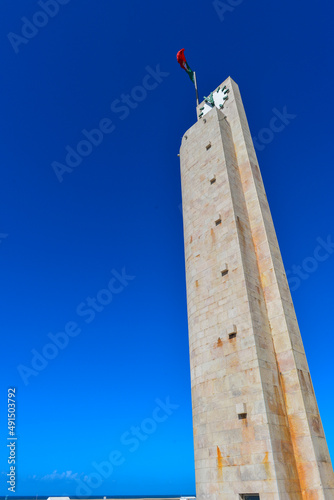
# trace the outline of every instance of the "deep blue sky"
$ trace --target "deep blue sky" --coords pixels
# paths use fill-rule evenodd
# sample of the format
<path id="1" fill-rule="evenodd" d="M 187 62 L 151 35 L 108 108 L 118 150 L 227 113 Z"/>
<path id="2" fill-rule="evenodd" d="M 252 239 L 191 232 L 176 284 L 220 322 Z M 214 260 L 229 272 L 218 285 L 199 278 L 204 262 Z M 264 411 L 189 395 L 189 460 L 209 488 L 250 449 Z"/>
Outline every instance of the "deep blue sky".
<path id="1" fill-rule="evenodd" d="M 285 265 L 293 281 L 293 296 L 329 447 L 334 456 L 333 402 L 333 290 L 334 252 L 320 262 L 312 261 L 318 238 L 334 238 L 333 217 L 333 71 L 332 3 L 327 0 L 316 6 L 314 2 L 246 0 L 219 17 L 210 1 L 144 1 L 69 0 L 45 26 L 14 50 L 7 33 L 21 34 L 24 17 L 31 20 L 40 8 L 36 0 L 3 0 L 0 11 L 2 77 L 0 83 L 1 121 L 1 222 L 0 226 L 2 369 L 0 393 L 1 469 L 7 472 L 6 427 L 7 388 L 17 387 L 18 465 L 17 495 L 77 494 L 78 478 L 84 483 L 95 471 L 93 463 L 105 462 L 113 450 L 119 450 L 118 463 L 98 488 L 91 487 L 92 495 L 143 494 L 189 494 L 195 492 L 182 219 L 178 152 L 182 135 L 196 121 L 193 84 L 176 63 L 176 52 L 185 46 L 189 64 L 197 73 L 200 96 L 206 95 L 230 75 L 239 84 L 253 136 L 269 125 L 275 109 L 297 115 L 258 155 Z M 64 162 L 66 145 L 74 148 L 84 138 L 81 131 L 95 129 L 104 117 L 113 131 L 59 183 L 51 163 Z M 44 369 L 27 376 L 25 386 L 17 366 L 31 367 L 33 349 L 40 353 L 50 340 L 47 334 L 61 332 L 71 320 L 82 330 Z M 113 113 L 109 105 L 132 91 L 158 65 L 165 75 L 154 89 L 128 113 Z M 123 272 L 134 277 L 125 286 L 111 282 L 120 293 L 112 295 L 112 302 L 97 313 L 79 317 L 75 309 L 87 310 L 86 297 L 95 298 L 113 277 L 111 271 Z M 158 398 L 164 403 L 168 397 L 175 408 L 167 414 L 160 410 L 158 424 L 151 424 Z M 141 424 L 150 432 L 129 444 L 126 438 Z M 297 281 L 294 265 L 310 266 Z M 3 475 L 0 494 L 8 494 Z"/>

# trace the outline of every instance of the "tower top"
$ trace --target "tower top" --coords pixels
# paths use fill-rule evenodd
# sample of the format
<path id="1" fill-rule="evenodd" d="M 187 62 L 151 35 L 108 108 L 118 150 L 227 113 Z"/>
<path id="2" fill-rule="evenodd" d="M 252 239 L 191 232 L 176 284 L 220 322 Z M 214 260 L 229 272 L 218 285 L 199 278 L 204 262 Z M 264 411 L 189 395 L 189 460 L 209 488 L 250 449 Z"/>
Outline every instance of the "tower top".
<path id="1" fill-rule="evenodd" d="M 236 85 L 230 76 L 225 81 L 214 90 L 198 105 L 197 110 L 197 115 L 199 119 L 200 119 L 208 113 L 213 107 L 217 107 L 218 109 L 223 110 L 229 98 L 229 94 L 232 86 L 232 81 Z"/>

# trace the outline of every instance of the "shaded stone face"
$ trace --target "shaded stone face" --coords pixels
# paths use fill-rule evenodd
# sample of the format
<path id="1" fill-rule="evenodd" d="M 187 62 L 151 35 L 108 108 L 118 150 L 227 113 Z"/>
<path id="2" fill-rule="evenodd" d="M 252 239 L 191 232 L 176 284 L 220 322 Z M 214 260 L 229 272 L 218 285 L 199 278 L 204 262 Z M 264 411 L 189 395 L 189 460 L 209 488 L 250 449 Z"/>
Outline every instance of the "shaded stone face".
<path id="1" fill-rule="evenodd" d="M 198 107 L 199 120 L 183 137 L 180 149 L 189 333 L 197 499 L 250 500 L 259 496 L 261 500 L 333 499 L 333 473 L 305 355 L 262 180 L 238 87 L 229 77 L 220 87 L 229 90 L 223 109 L 203 103 Z"/>

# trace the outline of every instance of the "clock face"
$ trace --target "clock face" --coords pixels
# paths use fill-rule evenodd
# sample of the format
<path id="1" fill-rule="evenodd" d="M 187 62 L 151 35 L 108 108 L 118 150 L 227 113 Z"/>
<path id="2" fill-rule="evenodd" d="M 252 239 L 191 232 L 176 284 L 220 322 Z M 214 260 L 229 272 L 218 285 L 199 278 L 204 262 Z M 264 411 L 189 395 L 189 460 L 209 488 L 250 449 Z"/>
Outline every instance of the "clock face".
<path id="1" fill-rule="evenodd" d="M 223 109 L 225 104 L 229 97 L 228 95 L 230 91 L 226 85 L 223 87 L 218 87 L 218 89 L 211 93 L 208 97 L 204 97 L 204 105 L 200 109 L 199 119 L 201 118 L 207 113 L 215 106 L 219 109 Z"/>

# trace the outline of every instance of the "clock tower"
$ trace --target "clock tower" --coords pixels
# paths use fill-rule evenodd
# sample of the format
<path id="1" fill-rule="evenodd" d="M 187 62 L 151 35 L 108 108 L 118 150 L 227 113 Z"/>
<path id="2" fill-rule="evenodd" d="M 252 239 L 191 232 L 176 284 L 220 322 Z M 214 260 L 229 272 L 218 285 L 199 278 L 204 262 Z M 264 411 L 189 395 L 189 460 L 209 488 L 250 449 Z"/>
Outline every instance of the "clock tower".
<path id="1" fill-rule="evenodd" d="M 329 454 L 300 333 L 261 175 L 238 86 L 229 78 L 197 107 L 198 121 L 184 134 L 180 148 L 191 375 L 197 500 L 334 500 L 334 478 Z"/>

